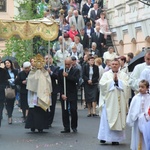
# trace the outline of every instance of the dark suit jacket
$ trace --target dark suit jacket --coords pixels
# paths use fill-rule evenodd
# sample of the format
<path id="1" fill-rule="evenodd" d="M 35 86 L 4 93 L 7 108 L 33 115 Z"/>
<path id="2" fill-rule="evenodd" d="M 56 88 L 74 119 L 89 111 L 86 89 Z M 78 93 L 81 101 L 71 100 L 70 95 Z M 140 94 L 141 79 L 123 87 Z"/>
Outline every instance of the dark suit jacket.
<path id="1" fill-rule="evenodd" d="M 100 56 L 100 51 L 98 49 L 94 50 L 90 49 L 90 53 L 89 54 L 93 56 L 94 55 L 95 56 L 96 54 L 99 58 Z M 93 55 L 93 53 L 94 53 L 94 54 Z"/>
<path id="2" fill-rule="evenodd" d="M 15 80 L 18 74 L 18 70 L 14 69 L 13 68 L 12 73 L 14 74 L 14 78 Z M 17 92 L 17 88 L 15 84 L 16 83 L 10 84 L 8 81 L 8 85 L 12 87 L 14 90 L 15 88 L 16 93 Z M 7 74 L 7 78 L 10 79 L 11 79 L 10 75 L 9 74 L 8 69 L 6 69 Z"/>
<path id="3" fill-rule="evenodd" d="M 88 15 L 89 9 L 93 7 L 93 6 L 92 2 L 90 7 L 85 3 L 82 8 L 82 15 L 85 16 L 83 15 Z"/>
<path id="4" fill-rule="evenodd" d="M 83 45 L 83 49 L 88 48 L 89 48 L 89 38 L 87 34 L 85 33 L 82 40 L 81 35 L 79 35 L 80 39 L 80 43 Z"/>
<path id="5" fill-rule="evenodd" d="M 92 27 L 91 27 L 91 31 L 90 35 L 91 37 L 94 32 L 94 28 Z M 87 27 L 85 27 L 85 32 L 87 35 Z"/>
<path id="6" fill-rule="evenodd" d="M 104 12 L 100 9 L 97 10 L 97 15 L 95 14 L 95 10 L 92 10 L 90 14 L 90 18 L 92 21 L 92 25 L 94 28 L 95 24 L 95 20 L 99 19 L 100 17 L 100 13 L 102 12 Z"/>
<path id="7" fill-rule="evenodd" d="M 16 85 L 20 85 L 20 93 L 23 94 L 27 94 L 26 84 L 22 84 L 22 81 L 26 80 L 26 77 L 27 79 L 29 72 L 27 75 L 24 71 L 20 71 L 22 72 L 19 72 L 17 78 L 15 79 L 15 83 Z"/>
<path id="8" fill-rule="evenodd" d="M 58 77 L 59 67 L 52 65 L 51 64 L 50 68 L 52 72 L 50 75 L 51 76 L 52 86 L 53 91 L 52 94 L 57 94 L 59 92 L 59 88 L 57 82 L 56 84 L 56 80 L 58 80 Z M 46 69 L 49 67 L 46 65 L 45 68 Z"/>
<path id="9" fill-rule="evenodd" d="M 91 45 L 93 41 L 94 42 L 97 44 L 97 48 L 100 52 L 100 57 L 102 57 L 104 52 L 103 49 L 103 47 L 101 45 L 102 42 L 105 46 L 106 42 L 106 41 L 104 37 L 104 34 L 100 33 L 99 39 L 97 36 L 95 31 L 92 35 L 91 40 Z"/>
<path id="10" fill-rule="evenodd" d="M 69 72 L 67 77 L 66 78 L 66 92 L 67 100 L 70 101 L 76 101 L 77 99 L 77 84 L 79 80 L 79 70 L 75 68 L 71 67 L 70 71 Z M 63 70 L 62 68 L 59 72 L 59 78 L 58 82 L 59 81 L 60 93 L 60 97 L 61 99 L 61 95 L 64 94 L 64 79 L 63 74 Z"/>
<path id="11" fill-rule="evenodd" d="M 13 68 L 12 72 L 14 75 L 14 80 L 16 78 L 18 74 L 18 70 L 14 69 Z M 12 79 L 11 78 L 7 69 L 6 70 L 8 79 Z"/>
<path id="12" fill-rule="evenodd" d="M 8 83 L 8 79 L 6 70 L 2 68 L 0 68 L 0 102 L 3 102 L 5 99 L 5 91 L 4 90 L 6 86 Z"/>
<path id="13" fill-rule="evenodd" d="M 99 80 L 99 70 L 98 66 L 94 65 L 93 66 L 93 71 L 92 82 L 93 84 L 97 84 Z M 83 69 L 83 77 L 84 83 L 86 83 L 87 85 L 89 78 L 89 68 L 90 68 L 89 64 L 88 64 L 84 66 Z"/>

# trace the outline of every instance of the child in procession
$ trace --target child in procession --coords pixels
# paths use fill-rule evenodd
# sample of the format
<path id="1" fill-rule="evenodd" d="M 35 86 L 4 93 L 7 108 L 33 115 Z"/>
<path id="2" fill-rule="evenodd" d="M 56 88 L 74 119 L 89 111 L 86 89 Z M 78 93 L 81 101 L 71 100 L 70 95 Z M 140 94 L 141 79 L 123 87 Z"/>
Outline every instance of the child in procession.
<path id="1" fill-rule="evenodd" d="M 149 86 L 149 85 L 148 81 L 144 80 L 141 80 L 139 84 L 139 93 L 133 97 L 129 110 L 126 121 L 128 125 L 132 127 L 132 131 L 131 146 L 130 148 L 133 150 L 150 150 L 150 120 L 150 94 L 148 94 Z"/>

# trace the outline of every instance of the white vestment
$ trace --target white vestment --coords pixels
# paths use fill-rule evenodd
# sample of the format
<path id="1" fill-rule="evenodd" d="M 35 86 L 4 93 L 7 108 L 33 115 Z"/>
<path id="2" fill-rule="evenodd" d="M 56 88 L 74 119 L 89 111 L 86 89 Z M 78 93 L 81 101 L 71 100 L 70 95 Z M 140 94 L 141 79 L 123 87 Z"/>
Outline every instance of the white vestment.
<path id="1" fill-rule="evenodd" d="M 116 53 L 115 52 L 111 53 L 108 51 L 106 52 L 104 52 L 103 56 L 104 62 L 106 65 L 106 60 L 112 60 L 118 57 Z"/>
<path id="2" fill-rule="evenodd" d="M 104 73 L 100 81 L 100 98 L 99 102 L 100 112 L 102 109 L 100 124 L 99 128 L 98 139 L 103 140 L 110 142 L 119 142 L 123 140 L 125 138 L 124 131 L 126 124 L 126 115 L 129 96 L 128 91 L 129 86 L 128 85 L 128 75 L 125 73 L 120 71 L 117 73 L 118 81 L 118 85 L 115 85 L 115 83 L 113 79 L 114 78 L 114 74 L 111 69 L 109 71 Z"/>
<path id="3" fill-rule="evenodd" d="M 148 81 L 150 86 L 150 66 L 146 66 L 146 68 L 142 71 L 140 76 L 140 80 L 144 80 L 143 79 Z M 150 89 L 149 87 L 149 91 L 150 93 Z"/>
<path id="4" fill-rule="evenodd" d="M 148 114 L 148 110 L 150 106 L 150 95 L 148 94 L 142 94 L 138 93 L 140 94 L 135 95 L 132 100 L 130 106 L 129 113 L 128 111 L 127 119 L 126 121 L 128 125 L 132 127 L 131 147 L 129 147 L 133 150 L 138 150 L 139 146 L 141 146 L 141 150 L 150 150 L 150 121 L 147 120 L 150 120 L 150 116 Z M 141 145 L 140 143 L 141 141 Z"/>
<path id="5" fill-rule="evenodd" d="M 141 73 L 146 67 L 147 66 L 149 66 L 145 63 L 140 64 L 136 65 L 133 71 L 130 76 L 129 81 L 129 85 L 131 86 L 132 90 L 136 91 L 137 92 L 138 92 L 139 86 L 140 77 Z"/>

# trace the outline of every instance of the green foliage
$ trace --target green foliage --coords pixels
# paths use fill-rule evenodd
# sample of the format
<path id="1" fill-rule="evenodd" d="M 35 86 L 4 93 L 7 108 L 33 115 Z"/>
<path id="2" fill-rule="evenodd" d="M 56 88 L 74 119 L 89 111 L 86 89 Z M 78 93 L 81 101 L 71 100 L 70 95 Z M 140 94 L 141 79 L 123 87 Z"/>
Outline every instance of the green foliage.
<path id="1" fill-rule="evenodd" d="M 29 61 L 30 58 L 33 57 L 33 53 L 31 49 L 32 49 L 32 41 L 30 40 L 22 40 L 15 37 L 12 37 L 12 38 L 6 41 L 6 49 L 4 50 L 5 56 L 12 56 L 12 53 L 15 54 L 15 57 L 19 64 L 20 64 L 21 66 L 24 61 Z"/>
<path id="2" fill-rule="evenodd" d="M 29 61 L 29 59 L 33 57 L 35 54 L 40 53 L 43 55 L 46 55 L 47 53 L 48 42 L 46 41 L 45 41 L 39 37 L 36 37 L 32 40 L 23 40 L 19 38 L 15 37 L 13 37 L 6 41 L 6 48 L 3 52 L 5 57 L 6 56 L 11 56 L 15 54 L 15 57 L 18 62 L 20 65 L 25 61 Z M 14 17 L 17 20 L 29 20 L 41 18 L 43 17 L 43 14 L 37 14 L 36 10 L 38 2 L 31 0 L 26 0 L 22 1 L 16 0 L 19 5 L 19 7 L 17 7 L 18 11 L 19 11 L 19 15 Z M 40 51 L 39 48 L 41 45 L 45 47 L 46 48 Z"/>
<path id="3" fill-rule="evenodd" d="M 37 4 L 36 1 L 28 0 L 21 1 L 17 0 L 18 5 L 19 3 L 19 7 L 17 7 L 17 8 L 19 12 L 19 15 L 14 17 L 16 18 L 14 19 L 25 20 L 29 20 L 33 19 L 42 18 L 43 16 L 43 14 L 40 14 L 36 13 Z"/>

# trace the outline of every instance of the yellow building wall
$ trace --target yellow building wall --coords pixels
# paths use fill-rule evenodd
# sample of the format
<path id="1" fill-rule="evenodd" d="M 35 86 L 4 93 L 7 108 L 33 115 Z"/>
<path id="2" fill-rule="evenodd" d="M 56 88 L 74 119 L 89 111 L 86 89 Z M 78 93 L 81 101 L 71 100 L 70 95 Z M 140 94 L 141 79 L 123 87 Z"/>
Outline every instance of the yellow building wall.
<path id="1" fill-rule="evenodd" d="M 125 55 L 129 52 L 133 52 L 135 54 L 144 47 L 150 47 L 150 6 L 148 6 L 138 1 L 124 0 L 111 0 L 109 1 L 108 2 L 108 7 L 106 11 L 108 21 L 110 26 L 110 30 L 112 33 L 112 37 L 115 42 L 114 42 L 118 52 L 121 55 Z"/>
<path id="2" fill-rule="evenodd" d="M 0 12 L 0 20 L 8 20 L 13 19 L 15 12 L 14 4 L 14 0 L 7 0 L 6 3 L 7 4 L 6 8 L 6 12 Z M 3 55 L 2 50 L 6 49 L 5 48 L 5 41 L 6 40 L 0 39 L 0 56 L 2 56 Z"/>

